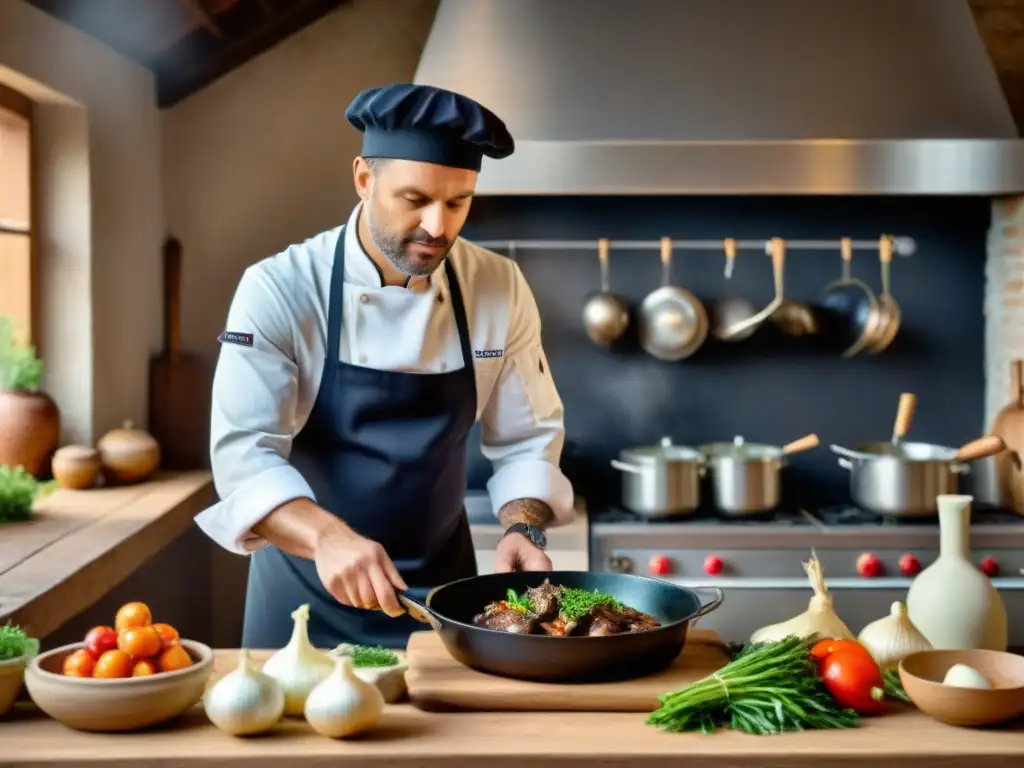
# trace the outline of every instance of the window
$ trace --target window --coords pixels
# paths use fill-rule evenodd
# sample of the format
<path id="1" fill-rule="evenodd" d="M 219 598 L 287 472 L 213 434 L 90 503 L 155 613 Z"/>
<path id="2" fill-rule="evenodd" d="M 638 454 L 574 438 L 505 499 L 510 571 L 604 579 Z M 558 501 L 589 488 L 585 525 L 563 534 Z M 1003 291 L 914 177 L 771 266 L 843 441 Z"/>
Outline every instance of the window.
<path id="1" fill-rule="evenodd" d="M 0 84 L 0 315 L 12 317 L 19 340 L 34 342 L 34 295 L 35 275 L 33 255 L 32 210 L 32 102 L 21 94 Z"/>

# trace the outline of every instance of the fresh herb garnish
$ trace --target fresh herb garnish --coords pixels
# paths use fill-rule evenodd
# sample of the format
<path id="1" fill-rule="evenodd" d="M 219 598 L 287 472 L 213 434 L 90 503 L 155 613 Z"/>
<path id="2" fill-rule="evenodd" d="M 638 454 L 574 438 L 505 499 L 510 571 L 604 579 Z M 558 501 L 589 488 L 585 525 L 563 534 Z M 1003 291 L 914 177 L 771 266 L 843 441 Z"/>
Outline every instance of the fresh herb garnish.
<path id="1" fill-rule="evenodd" d="M 8 622 L 6 626 L 0 627 L 0 661 L 6 661 L 19 658 L 31 654 L 35 654 L 38 650 L 38 641 L 31 637 L 21 628 Z"/>
<path id="2" fill-rule="evenodd" d="M 353 646 L 351 654 L 353 667 L 388 667 L 397 665 L 399 660 L 396 654 L 389 650 L 379 646 L 375 647 L 361 646 Z"/>
<path id="3" fill-rule="evenodd" d="M 513 589 L 508 588 L 505 601 L 509 608 L 521 614 L 525 614 L 532 611 L 533 605 L 531 600 L 526 594 L 518 595 Z"/>
<path id="4" fill-rule="evenodd" d="M 908 703 L 912 702 L 904 689 L 897 669 L 890 669 L 882 673 L 884 685 L 885 697 Z"/>
<path id="5" fill-rule="evenodd" d="M 707 734 L 724 725 L 755 735 L 777 734 L 786 731 L 851 728 L 859 725 L 859 716 L 852 710 L 842 708 L 832 697 L 818 675 L 817 663 L 811 657 L 810 650 L 817 639 L 789 636 L 777 642 L 752 644 L 717 672 L 679 691 L 664 694 L 660 698 L 661 706 L 649 716 L 647 723 L 672 732 L 697 731 Z"/>
<path id="6" fill-rule="evenodd" d="M 25 521 L 31 517 L 33 504 L 36 499 L 52 491 L 56 486 L 55 481 L 40 482 L 21 466 L 12 467 L 0 464 L 0 523 Z"/>
<path id="7" fill-rule="evenodd" d="M 597 606 L 608 606 L 619 610 L 623 606 L 609 594 L 577 588 L 573 588 L 562 586 L 560 597 L 560 614 L 567 621 L 577 621 L 584 617 L 591 609 Z"/>

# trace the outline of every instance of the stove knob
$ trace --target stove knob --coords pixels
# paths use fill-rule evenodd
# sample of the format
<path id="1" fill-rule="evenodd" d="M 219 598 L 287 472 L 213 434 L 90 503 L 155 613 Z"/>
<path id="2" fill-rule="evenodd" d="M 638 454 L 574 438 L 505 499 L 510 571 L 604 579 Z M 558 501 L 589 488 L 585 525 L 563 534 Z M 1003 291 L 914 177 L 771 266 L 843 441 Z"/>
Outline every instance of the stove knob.
<path id="1" fill-rule="evenodd" d="M 877 556 L 869 553 L 864 553 L 856 560 L 856 569 L 859 575 L 866 578 L 875 578 L 883 575 L 884 571 L 884 566 Z"/>
<path id="2" fill-rule="evenodd" d="M 920 561 L 912 553 L 907 553 L 900 557 L 898 565 L 901 573 L 906 576 L 916 576 L 922 569 Z"/>
<path id="3" fill-rule="evenodd" d="M 998 576 L 999 572 L 999 565 L 997 561 L 994 557 L 989 556 L 982 559 L 980 565 L 980 569 L 986 576 L 990 578 Z"/>
<path id="4" fill-rule="evenodd" d="M 626 573 L 631 572 L 633 565 L 629 557 L 611 557 L 609 561 L 609 568 L 611 572 Z"/>
<path id="5" fill-rule="evenodd" d="M 661 576 L 669 574 L 672 570 L 671 566 L 671 562 L 667 556 L 661 555 L 655 555 L 650 560 L 648 566 L 650 574 L 656 576 Z"/>
<path id="6" fill-rule="evenodd" d="M 705 558 L 703 567 L 706 574 L 712 576 L 719 575 L 723 570 L 724 565 L 722 560 L 720 557 L 713 555 L 709 555 Z"/>

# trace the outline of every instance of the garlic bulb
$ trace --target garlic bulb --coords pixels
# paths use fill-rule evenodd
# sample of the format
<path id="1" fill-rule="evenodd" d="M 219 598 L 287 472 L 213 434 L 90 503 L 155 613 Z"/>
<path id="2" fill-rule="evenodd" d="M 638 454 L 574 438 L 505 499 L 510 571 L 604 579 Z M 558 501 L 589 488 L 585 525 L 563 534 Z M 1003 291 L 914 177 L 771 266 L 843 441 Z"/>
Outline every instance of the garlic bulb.
<path id="1" fill-rule="evenodd" d="M 226 733 L 237 736 L 260 734 L 274 726 L 280 719 L 284 710 L 285 698 L 280 685 L 271 677 L 255 669 L 252 665 L 248 651 L 243 649 L 240 654 L 238 667 L 214 683 L 206 692 L 203 699 L 204 708 L 208 717 L 215 726 Z"/>
<path id="2" fill-rule="evenodd" d="M 822 567 L 813 551 L 811 559 L 803 565 L 814 593 L 810 600 L 806 611 L 786 621 L 759 629 L 751 637 L 751 643 L 779 641 L 790 635 L 805 638 L 818 635 L 823 639 L 854 639 L 854 635 L 835 612 L 824 579 Z"/>
<path id="3" fill-rule="evenodd" d="M 375 726 L 381 717 L 384 707 L 384 698 L 375 686 L 362 680 L 356 673 L 348 656 L 340 656 L 332 673 L 311 692 L 305 702 L 304 714 L 311 727 L 320 734 L 332 738 L 338 738 L 355 735 L 369 730 Z"/>
<path id="4" fill-rule="evenodd" d="M 961 664 L 955 664 L 948 671 L 943 681 L 944 685 L 956 687 L 980 689 L 988 690 L 993 688 L 991 682 L 975 669 L 967 665 Z"/>
<path id="5" fill-rule="evenodd" d="M 308 604 L 303 604 L 291 614 L 294 623 L 293 632 L 287 645 L 273 654 L 263 666 L 263 673 L 275 679 L 282 688 L 285 698 L 284 714 L 290 716 L 301 716 L 306 699 L 312 689 L 330 674 L 335 665 L 327 654 L 315 648 L 309 641 L 308 628 L 310 609 Z"/>
<path id="6" fill-rule="evenodd" d="M 904 658 L 920 651 L 932 650 L 933 646 L 909 619 L 906 606 L 903 602 L 897 601 L 892 604 L 890 614 L 874 621 L 865 626 L 857 639 L 870 653 L 883 671 L 897 667 Z"/>

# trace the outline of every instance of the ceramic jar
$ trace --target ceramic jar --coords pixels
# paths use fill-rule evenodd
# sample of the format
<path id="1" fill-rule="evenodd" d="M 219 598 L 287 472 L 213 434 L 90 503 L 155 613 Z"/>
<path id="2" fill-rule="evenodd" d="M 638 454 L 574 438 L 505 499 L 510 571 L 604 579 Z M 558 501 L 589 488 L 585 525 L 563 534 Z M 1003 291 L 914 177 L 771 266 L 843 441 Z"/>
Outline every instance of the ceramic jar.
<path id="1" fill-rule="evenodd" d="M 60 448 L 55 454 L 52 461 L 52 473 L 55 480 L 64 488 L 74 490 L 82 490 L 94 487 L 101 473 L 102 465 L 99 451 L 88 446 L 70 445 Z"/>
<path id="2" fill-rule="evenodd" d="M 908 593 L 906 603 L 910 620 L 936 649 L 982 649 L 1006 651 L 1008 643 L 1007 613 L 1001 597 L 987 576 L 972 562 L 969 542 L 972 495 L 938 495 L 937 500 L 940 529 L 940 554 L 938 559 L 915 578 Z"/>
<path id="3" fill-rule="evenodd" d="M 126 421 L 121 428 L 110 430 L 98 441 L 97 446 L 101 460 L 103 473 L 108 484 L 115 485 L 125 485 L 144 481 L 158 468 L 161 456 L 159 444 L 148 432 L 133 427 L 131 421 Z"/>

